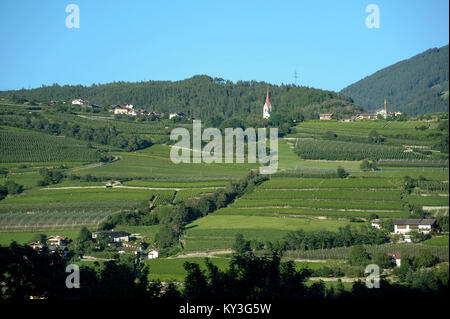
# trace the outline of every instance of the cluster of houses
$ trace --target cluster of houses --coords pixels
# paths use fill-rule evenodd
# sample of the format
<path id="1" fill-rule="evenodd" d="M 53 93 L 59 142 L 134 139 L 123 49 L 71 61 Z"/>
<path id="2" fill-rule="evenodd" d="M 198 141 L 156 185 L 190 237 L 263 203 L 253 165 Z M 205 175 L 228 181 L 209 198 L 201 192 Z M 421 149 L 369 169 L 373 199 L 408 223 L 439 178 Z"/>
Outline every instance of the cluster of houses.
<path id="1" fill-rule="evenodd" d="M 72 105 L 88 106 L 94 108 L 100 108 L 100 105 L 96 104 L 89 104 L 88 100 L 76 99 L 71 101 Z M 57 101 L 52 101 L 49 103 L 53 104 L 51 103 L 55 104 L 56 102 Z"/>
<path id="2" fill-rule="evenodd" d="M 420 232 L 424 234 L 427 234 L 434 230 L 436 222 L 436 219 L 394 219 L 394 230 L 393 234 L 399 234 L 403 236 L 405 242 L 411 242 L 410 233 L 413 232 Z M 371 222 L 371 226 L 380 229 L 381 227 L 381 221 L 378 219 L 372 219 Z"/>
<path id="3" fill-rule="evenodd" d="M 398 234 L 403 235 L 404 242 L 411 242 L 410 236 L 411 232 L 420 232 L 424 234 L 428 234 L 435 229 L 436 219 L 394 219 L 394 230 L 393 234 Z M 388 255 L 398 268 L 401 264 L 401 255 L 397 252 L 395 253 L 389 253 Z M 374 219 L 370 221 L 373 228 L 381 229 L 381 221 L 378 219 Z"/>
<path id="4" fill-rule="evenodd" d="M 165 117 L 165 113 L 159 112 L 148 111 L 140 109 L 135 109 L 133 104 L 128 103 L 123 106 L 119 105 L 113 106 L 111 110 L 115 115 L 125 115 L 136 116 L 140 115 L 147 116 L 153 116 L 159 118 Z M 75 99 L 71 101 L 72 105 L 76 105 L 85 106 L 90 104 L 87 100 L 79 99 Z M 170 113 L 168 116 L 169 120 L 177 117 L 181 118 L 185 118 L 187 116 L 181 112 L 177 112 L 175 113 Z M 96 108 L 101 106 L 97 104 L 91 104 L 90 106 Z"/>
<path id="5" fill-rule="evenodd" d="M 131 253 L 137 255 L 144 258 L 151 259 L 158 258 L 159 255 L 158 250 L 152 248 L 147 251 L 143 250 L 141 246 L 136 244 L 135 240 L 141 237 L 137 234 L 131 234 L 124 231 L 104 230 L 92 232 L 92 239 L 96 240 L 101 233 L 105 233 L 108 237 L 109 245 L 112 245 L 116 247 L 119 254 L 127 253 Z"/>
<path id="6" fill-rule="evenodd" d="M 388 112 L 384 109 L 380 109 L 373 113 L 363 113 L 359 114 L 349 117 L 341 119 L 340 121 L 345 122 L 353 122 L 356 120 L 374 120 L 378 119 L 379 116 L 381 116 L 385 119 L 388 117 L 399 116 L 403 114 L 402 112 Z M 320 120 L 331 120 L 333 116 L 333 113 L 320 113 L 319 116 Z"/>
<path id="7" fill-rule="evenodd" d="M 59 236 L 50 236 L 45 239 L 45 243 L 38 241 L 29 243 L 28 246 L 29 246 L 33 249 L 38 251 L 43 250 L 45 246 L 50 254 L 58 253 L 65 257 L 67 253 L 67 237 L 57 235 Z"/>
<path id="8" fill-rule="evenodd" d="M 131 234 L 127 232 L 110 230 L 111 231 L 101 230 L 92 233 L 92 238 L 95 242 L 101 233 L 106 233 L 109 243 L 108 245 L 116 247 L 119 254 L 130 253 L 137 255 L 142 258 L 151 259 L 158 258 L 159 255 L 158 250 L 152 248 L 146 251 L 142 248 L 140 244 L 136 243 L 136 239 L 141 238 L 138 234 Z M 68 237 L 56 235 L 58 236 L 50 236 L 45 239 L 45 243 L 38 241 L 29 243 L 28 246 L 37 251 L 41 251 L 46 247 L 49 254 L 59 253 L 62 257 L 66 256 L 68 251 L 67 247 L 68 241 Z"/>
<path id="9" fill-rule="evenodd" d="M 141 115 L 148 116 L 153 116 L 159 118 L 165 117 L 165 113 L 142 110 L 136 110 L 132 104 L 127 104 L 124 106 L 116 105 L 111 110 L 115 115 L 120 114 L 135 116 Z M 169 115 L 169 119 L 171 119 L 177 117 L 184 118 L 185 114 L 181 112 L 176 112 L 178 113 L 170 113 Z"/>

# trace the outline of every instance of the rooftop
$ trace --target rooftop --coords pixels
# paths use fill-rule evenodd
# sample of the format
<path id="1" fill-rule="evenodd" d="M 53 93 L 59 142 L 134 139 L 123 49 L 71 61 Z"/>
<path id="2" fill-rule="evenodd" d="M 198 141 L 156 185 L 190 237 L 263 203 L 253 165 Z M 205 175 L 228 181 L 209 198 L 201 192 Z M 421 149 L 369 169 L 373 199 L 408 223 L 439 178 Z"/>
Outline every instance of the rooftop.
<path id="1" fill-rule="evenodd" d="M 434 219 L 395 219 L 394 221 L 394 225 L 432 225 L 437 221 Z"/>

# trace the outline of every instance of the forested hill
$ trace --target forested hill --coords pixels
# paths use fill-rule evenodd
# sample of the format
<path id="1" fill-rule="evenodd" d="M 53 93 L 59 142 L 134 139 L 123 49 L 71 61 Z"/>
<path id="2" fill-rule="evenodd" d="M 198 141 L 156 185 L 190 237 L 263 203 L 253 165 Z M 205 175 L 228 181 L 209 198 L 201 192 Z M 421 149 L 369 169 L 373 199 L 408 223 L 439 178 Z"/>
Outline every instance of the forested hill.
<path id="1" fill-rule="evenodd" d="M 382 107 L 385 96 L 388 103 L 388 111 L 401 111 L 411 115 L 448 111 L 449 95 L 449 45 L 438 48 L 430 49 L 409 59 L 397 63 L 381 70 L 343 89 L 341 93 L 352 98 L 358 104 L 367 109 L 376 109 Z"/>
<path id="2" fill-rule="evenodd" d="M 340 110 L 344 113 L 360 108 L 352 103 L 351 99 L 334 92 L 290 85 L 277 86 L 262 82 L 251 81 L 249 82 L 239 81 L 235 83 L 218 78 L 214 78 L 204 75 L 199 75 L 185 80 L 173 82 L 169 81 L 127 82 L 116 82 L 102 85 L 82 86 L 60 86 L 56 84 L 52 86 L 45 86 L 36 89 L 0 92 L 0 97 L 7 98 L 16 97 L 25 98 L 32 101 L 47 102 L 51 100 L 64 101 L 69 101 L 76 98 L 86 99 L 90 102 L 105 106 L 128 103 L 134 104 L 136 108 L 162 112 L 182 112 L 190 116 L 203 119 L 208 118 L 226 119 L 235 117 L 240 119 L 249 121 L 262 118 L 262 111 L 265 100 L 267 87 L 270 91 L 270 99 L 274 112 L 279 114 L 285 119 L 317 118 L 317 113 Z"/>

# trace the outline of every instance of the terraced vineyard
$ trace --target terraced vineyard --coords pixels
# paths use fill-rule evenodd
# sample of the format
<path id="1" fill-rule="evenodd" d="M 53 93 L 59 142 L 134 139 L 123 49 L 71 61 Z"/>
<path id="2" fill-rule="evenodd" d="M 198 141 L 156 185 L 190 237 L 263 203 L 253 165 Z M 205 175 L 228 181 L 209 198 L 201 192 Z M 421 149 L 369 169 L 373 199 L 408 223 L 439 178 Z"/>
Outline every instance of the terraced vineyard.
<path id="1" fill-rule="evenodd" d="M 148 206 L 153 199 L 153 206 L 171 204 L 176 191 L 170 190 L 151 190 L 116 188 L 86 188 L 62 189 L 52 188 L 54 189 L 35 190 L 3 200 L 0 204 L 0 230 L 4 231 L 19 230 L 31 230 L 55 228 L 68 229 L 75 229 L 83 226 L 96 227 L 110 215 L 126 210 L 131 210 L 135 207 Z"/>
<path id="2" fill-rule="evenodd" d="M 88 148 L 87 144 L 75 139 L 51 136 L 47 134 L 23 130 L 0 128 L 0 151 L 1 155 L 0 160 L 1 163 L 21 162 L 75 162 L 87 161 L 85 162 L 96 161 L 99 159 L 99 154 L 95 149 Z"/>
<path id="3" fill-rule="evenodd" d="M 400 181 L 383 178 L 326 179 L 272 178 L 256 188 L 253 192 L 246 194 L 225 209 L 218 210 L 217 214 L 224 215 L 273 216 L 283 217 L 308 216 L 319 218 L 362 218 L 367 219 L 375 214 L 380 217 L 389 218 L 406 218 L 410 215 L 401 198 L 401 192 L 398 186 Z"/>
<path id="4" fill-rule="evenodd" d="M 187 225 L 185 233 L 182 239 L 186 251 L 191 251 L 221 249 L 229 249 L 232 247 L 236 233 L 241 233 L 248 239 L 262 241 L 275 241 L 284 237 L 289 231 L 301 229 L 312 230 L 326 229 L 335 231 L 339 228 L 349 224 L 350 222 L 346 220 L 322 220 L 296 217 L 292 218 L 287 217 L 236 215 L 232 215 L 218 214 L 214 213 Z"/>
<path id="5" fill-rule="evenodd" d="M 61 209 L 44 210 L 34 209 L 36 210 L 24 211 L 17 211 L 6 213 L 0 213 L 0 231 L 38 231 L 56 229 L 54 230 L 67 229 L 79 229 L 84 226 L 91 228 L 96 228 L 109 216 L 119 212 L 121 210 L 103 209 L 69 209 L 65 210 Z"/>
<path id="6" fill-rule="evenodd" d="M 426 155 L 417 152 L 411 149 L 396 146 L 378 145 L 359 143 L 334 141 L 309 139 L 299 139 L 296 143 L 296 151 L 300 157 L 305 159 L 328 160 L 352 160 L 356 161 L 366 159 L 377 160 L 381 159 L 408 160 L 427 159 Z"/>
<path id="7" fill-rule="evenodd" d="M 190 189 L 188 190 L 181 190 L 177 192 L 174 202 L 176 203 L 190 199 L 199 198 L 199 196 L 210 193 L 214 190 L 210 189 Z"/>
<path id="8" fill-rule="evenodd" d="M 324 189 L 328 188 L 337 189 L 357 189 L 361 190 L 366 189 L 393 189 L 398 190 L 400 189 L 401 181 L 397 179 L 381 178 L 372 177 L 370 178 L 357 177 L 351 178 L 352 177 L 344 179 L 334 178 L 327 179 L 313 178 L 273 178 L 261 185 L 261 189 L 304 189 L 315 188 Z"/>
<path id="9" fill-rule="evenodd" d="M 197 215 L 195 220 L 182 226 L 179 249 L 184 253 L 231 249 L 237 233 L 242 233 L 246 239 L 264 243 L 281 241 L 289 232 L 299 230 L 312 231 L 325 230 L 333 232 L 346 225 L 357 226 L 362 225 L 375 216 L 379 218 L 409 218 L 411 206 L 431 208 L 433 216 L 448 215 L 448 196 L 443 196 L 448 190 L 448 161 L 436 152 L 427 155 L 419 150 L 429 150 L 434 141 L 426 135 L 438 133 L 437 124 L 430 122 L 426 130 L 415 130 L 417 126 L 425 125 L 425 122 L 390 123 L 379 121 L 344 123 L 332 121 L 308 121 L 297 126 L 293 137 L 307 136 L 311 139 L 284 139 L 279 142 L 279 171 L 262 183 L 252 187 L 222 208 Z M 258 168 L 258 164 L 173 164 L 170 159 L 170 146 L 157 145 L 135 152 L 125 152 L 114 148 L 108 152 L 117 159 L 103 165 L 83 166 L 95 152 L 78 140 L 63 139 L 43 134 L 43 138 L 36 142 L 39 147 L 58 148 L 60 155 L 48 158 L 31 148 L 35 162 L 23 166 L 19 161 L 24 148 L 3 142 L 2 147 L 8 148 L 10 153 L 0 166 L 8 169 L 7 179 L 15 181 L 27 187 L 22 194 L 9 196 L 0 202 L 0 230 L 4 235 L 0 242 L 9 242 L 15 238 L 24 242 L 41 231 L 58 231 L 62 234 L 86 226 L 94 230 L 109 216 L 122 212 L 132 213 L 137 208 L 153 209 L 159 206 L 176 205 L 182 201 L 196 203 L 202 196 L 228 187 L 229 182 L 237 180 Z M 99 115 L 68 115 L 70 121 L 79 120 L 81 126 L 113 124 L 120 133 L 152 138 L 166 137 L 172 126 L 159 123 L 138 123 L 114 120 L 109 114 Z M 40 167 L 58 166 L 67 161 L 70 153 L 65 152 L 68 141 L 74 145 L 77 155 L 64 171 L 79 176 L 77 180 L 66 178 L 57 184 L 39 188 L 36 182 L 41 178 Z M 184 274 L 180 262 L 149 261 L 154 270 L 149 279 L 176 279 Z M 304 252 L 292 251 L 287 254 L 293 258 L 330 259 L 346 259 L 350 249 L 345 247 L 332 250 Z M 115 229 L 142 234 L 151 245 L 161 229 L 159 224 L 153 226 L 118 224 Z M 448 248 L 448 236 L 422 245 L 420 249 L 428 249 L 448 260 L 442 248 Z M 367 135 L 373 128 L 388 138 L 389 143 L 382 145 L 366 143 Z M 379 171 L 360 171 L 361 160 L 367 158 L 379 158 Z M 407 196 L 403 190 L 405 175 L 418 180 L 416 188 Z M 334 131 L 338 136 L 337 140 L 323 140 L 324 131 Z M 342 166 L 350 175 L 345 178 L 337 178 L 336 168 Z M 0 132 L 20 137 L 26 131 L 7 129 Z M 370 251 L 387 251 L 402 246 L 384 246 L 380 248 L 369 247 Z M 107 181 L 121 181 L 122 186 L 104 187 Z M 55 120 L 63 115 L 55 114 L 50 116 Z M 33 132 L 33 136 L 40 138 L 41 134 Z M 300 156 L 294 152 L 296 143 Z M 419 248 L 407 252 L 417 253 Z"/>

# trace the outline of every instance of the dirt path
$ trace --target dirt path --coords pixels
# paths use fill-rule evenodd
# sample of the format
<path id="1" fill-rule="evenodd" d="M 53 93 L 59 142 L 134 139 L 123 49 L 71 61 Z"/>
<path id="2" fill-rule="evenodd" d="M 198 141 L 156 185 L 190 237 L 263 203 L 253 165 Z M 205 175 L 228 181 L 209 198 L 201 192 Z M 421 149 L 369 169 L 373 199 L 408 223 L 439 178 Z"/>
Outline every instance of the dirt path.
<path id="1" fill-rule="evenodd" d="M 96 162 L 98 163 L 89 164 L 71 169 L 70 171 L 74 172 L 86 169 L 98 167 L 102 166 L 106 163 L 102 162 Z"/>
<path id="2" fill-rule="evenodd" d="M 87 169 L 98 167 L 105 165 L 105 164 L 114 162 L 121 159 L 120 158 L 119 156 L 112 156 L 114 157 L 112 161 L 106 163 L 104 162 L 100 162 L 89 164 L 83 166 L 77 167 L 70 169 L 71 172 L 74 172 Z"/>
<path id="3" fill-rule="evenodd" d="M 211 251 L 199 252 L 187 253 L 185 254 L 172 257 L 168 257 L 167 259 L 186 258 L 200 257 L 209 258 L 218 258 L 217 254 L 231 254 L 233 250 L 229 249 L 225 249 L 227 250 L 219 250 Z"/>
<path id="4" fill-rule="evenodd" d="M 315 210 L 320 211 L 326 212 L 329 211 L 336 211 L 336 210 L 344 212 L 397 212 L 402 212 L 402 210 L 387 210 L 365 209 L 343 209 L 323 208 L 315 208 Z M 309 209 L 313 207 L 305 206 L 295 206 L 285 205 L 283 206 L 260 206 L 242 207 L 234 206 L 233 208 L 245 210 L 248 209 L 248 210 L 255 209 L 281 209 L 285 208 L 302 209 Z M 312 215 L 307 215 L 310 216 Z"/>
<path id="5" fill-rule="evenodd" d="M 294 262 L 301 262 L 318 263 L 326 263 L 327 261 L 328 260 L 312 259 L 294 259 Z"/>
<path id="6" fill-rule="evenodd" d="M 172 190 L 177 191 L 184 190 L 197 189 L 206 190 L 210 189 L 212 190 L 221 188 L 225 188 L 223 187 L 212 187 L 184 188 L 152 187 L 130 186 L 126 186 L 120 185 L 122 186 L 117 186 L 109 187 L 110 188 L 118 188 L 135 189 L 156 190 Z M 48 187 L 40 189 L 41 190 L 58 190 L 77 189 L 87 189 L 92 188 L 90 189 L 101 188 L 107 188 L 107 187 L 102 185 L 97 185 L 99 186 L 78 186 L 56 187 Z"/>
<path id="7" fill-rule="evenodd" d="M 365 282 L 366 278 L 353 278 L 343 277 L 339 278 L 335 277 L 310 277 L 309 280 L 314 281 L 318 281 L 320 280 L 326 282 L 331 282 L 338 281 L 339 279 L 343 282 L 355 282 L 359 280 L 360 281 Z"/>

